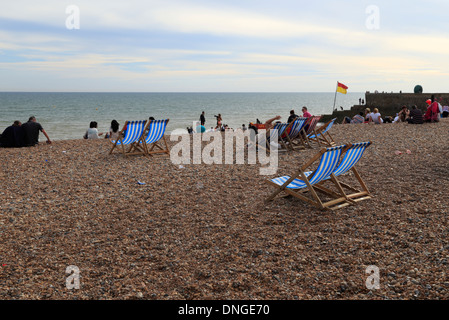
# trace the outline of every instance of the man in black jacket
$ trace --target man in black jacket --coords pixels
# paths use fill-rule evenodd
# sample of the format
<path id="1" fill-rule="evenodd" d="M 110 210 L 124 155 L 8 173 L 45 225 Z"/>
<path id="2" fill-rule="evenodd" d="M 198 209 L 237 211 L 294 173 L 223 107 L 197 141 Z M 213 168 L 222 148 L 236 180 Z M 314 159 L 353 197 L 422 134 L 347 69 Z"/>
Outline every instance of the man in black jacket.
<path id="1" fill-rule="evenodd" d="M 33 146 L 38 144 L 39 143 L 38 139 L 39 135 L 39 131 L 43 133 L 47 139 L 47 143 L 51 145 L 51 141 L 48 135 L 41 125 L 40 123 L 36 122 L 36 118 L 32 115 L 27 122 L 23 124 L 22 125 L 25 135 L 25 146 Z"/>

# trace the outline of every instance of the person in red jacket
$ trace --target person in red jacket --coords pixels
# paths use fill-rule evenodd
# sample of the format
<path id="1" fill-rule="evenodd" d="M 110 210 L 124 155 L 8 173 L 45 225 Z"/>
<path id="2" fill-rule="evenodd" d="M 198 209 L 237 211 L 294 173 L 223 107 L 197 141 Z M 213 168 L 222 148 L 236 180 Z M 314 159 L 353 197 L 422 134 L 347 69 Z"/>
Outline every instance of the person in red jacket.
<path id="1" fill-rule="evenodd" d="M 438 122 L 439 120 L 439 114 L 440 112 L 438 103 L 435 99 L 434 95 L 432 95 L 431 100 L 431 102 L 427 109 L 427 110 L 424 116 L 424 121 L 427 122 Z"/>

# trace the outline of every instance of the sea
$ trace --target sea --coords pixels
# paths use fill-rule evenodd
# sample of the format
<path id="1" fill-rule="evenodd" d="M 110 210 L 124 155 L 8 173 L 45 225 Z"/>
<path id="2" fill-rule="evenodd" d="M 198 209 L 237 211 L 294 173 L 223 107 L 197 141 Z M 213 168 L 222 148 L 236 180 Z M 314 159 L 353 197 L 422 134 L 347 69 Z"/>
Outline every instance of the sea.
<path id="1" fill-rule="evenodd" d="M 335 106 L 346 110 L 359 103 L 359 99 L 365 99 L 364 93 L 337 94 L 333 93 L 242 93 L 131 93 L 88 93 L 72 92 L 68 93 L 58 92 L 0 92 L 0 133 L 16 120 L 26 122 L 30 116 L 35 116 L 52 140 L 59 140 L 80 139 L 88 128 L 91 121 L 97 121 L 99 132 L 107 132 L 113 119 L 117 120 L 122 127 L 126 120 L 145 120 L 152 116 L 156 119 L 169 119 L 166 133 L 186 131 L 187 127 L 195 127 L 202 111 L 205 112 L 206 121 L 205 125 L 206 129 L 216 126 L 215 115 L 221 114 L 224 123 L 234 130 L 258 119 L 262 122 L 279 115 L 286 121 L 292 108 L 299 116 L 303 106 L 307 106 L 310 113 L 314 115 L 331 114 L 336 99 Z M 45 141 L 45 137 L 41 135 L 40 139 Z"/>

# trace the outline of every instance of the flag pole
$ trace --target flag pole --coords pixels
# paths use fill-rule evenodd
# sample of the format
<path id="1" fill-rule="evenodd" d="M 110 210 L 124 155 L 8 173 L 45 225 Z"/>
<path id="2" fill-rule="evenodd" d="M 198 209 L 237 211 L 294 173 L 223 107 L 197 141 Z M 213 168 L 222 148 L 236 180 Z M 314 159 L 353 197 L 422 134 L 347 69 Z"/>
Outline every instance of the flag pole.
<path id="1" fill-rule="evenodd" d="M 337 83 L 335 94 L 334 100 L 333 113 L 335 111 L 335 107 L 337 94 L 338 86 L 338 80 Z"/>

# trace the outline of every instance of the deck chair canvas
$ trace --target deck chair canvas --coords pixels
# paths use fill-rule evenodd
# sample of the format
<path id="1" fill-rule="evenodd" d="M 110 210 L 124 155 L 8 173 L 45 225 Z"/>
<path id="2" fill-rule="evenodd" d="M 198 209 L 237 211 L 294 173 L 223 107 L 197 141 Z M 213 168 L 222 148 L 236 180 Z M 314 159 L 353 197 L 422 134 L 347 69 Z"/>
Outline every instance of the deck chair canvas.
<path id="1" fill-rule="evenodd" d="M 309 118 L 308 118 L 304 126 L 299 135 L 298 135 L 296 140 L 299 140 L 303 148 L 312 148 L 311 142 L 310 142 L 308 138 L 311 134 L 315 133 L 315 129 L 322 116 L 313 116 Z"/>
<path id="2" fill-rule="evenodd" d="M 260 139 L 256 143 L 257 147 L 267 151 L 270 152 L 270 143 L 272 147 L 275 143 L 279 150 L 279 145 L 276 144 L 278 143 L 280 144 L 282 148 L 287 149 L 287 147 L 281 137 L 285 132 L 287 128 L 288 128 L 293 124 L 291 123 L 283 123 L 279 122 L 274 125 L 274 127 L 266 131 L 265 136 L 263 136 L 263 133 L 259 133 L 262 135 Z"/>
<path id="3" fill-rule="evenodd" d="M 356 202 L 373 198 L 355 166 L 359 161 L 363 155 L 367 147 L 371 146 L 371 142 L 361 142 L 363 143 L 349 144 L 345 150 L 343 158 L 333 173 L 335 178 L 338 182 L 337 188 L 343 187 L 343 190 L 340 190 L 336 193 L 324 186 L 326 179 L 319 183 L 316 187 L 317 188 L 331 196 L 342 195 L 347 201 Z M 350 171 L 352 171 L 361 188 L 360 190 L 352 186 L 342 182 L 341 177 Z"/>
<path id="4" fill-rule="evenodd" d="M 137 154 L 145 154 L 145 146 L 141 144 L 142 138 L 146 128 L 147 120 L 141 121 L 126 121 L 122 129 L 119 133 L 119 139 L 111 141 L 113 145 L 109 153 L 112 154 L 115 149 L 119 149 L 125 156 Z"/>
<path id="5" fill-rule="evenodd" d="M 151 120 L 149 121 L 145 135 L 146 136 L 145 141 L 142 142 L 145 146 L 146 155 L 152 155 L 158 153 L 163 153 L 170 154 L 167 142 L 164 134 L 165 134 L 167 123 L 169 122 L 169 118 L 164 120 Z M 161 146 L 160 143 L 163 139 L 164 145 L 165 146 Z"/>
<path id="6" fill-rule="evenodd" d="M 294 174 L 290 176 L 285 176 L 265 181 L 270 185 L 275 187 L 276 190 L 266 199 L 266 202 L 271 201 L 279 194 L 283 192 L 298 198 L 311 204 L 322 210 L 334 210 L 353 203 L 353 202 L 343 195 L 342 187 L 339 187 L 340 192 L 336 195 L 332 195 L 333 200 L 323 202 L 318 195 L 317 191 L 320 192 L 322 191 L 313 187 L 326 179 L 331 179 L 338 187 L 339 183 L 335 178 L 333 173 L 340 161 L 340 157 L 346 145 L 329 148 L 323 148 Z M 317 161 L 319 161 L 317 168 L 313 171 L 305 171 Z M 310 192 L 310 196 L 305 195 Z"/>
<path id="7" fill-rule="evenodd" d="M 336 144 L 332 136 L 330 135 L 329 130 L 331 129 L 337 118 L 334 118 L 320 127 L 319 128 L 315 128 L 314 132 L 310 133 L 308 137 L 309 142 L 313 143 L 317 143 L 320 146 L 335 146 Z"/>
<path id="8" fill-rule="evenodd" d="M 293 122 L 291 125 L 290 130 L 286 129 L 286 146 L 291 150 L 295 150 L 295 145 L 293 141 L 296 139 L 306 124 L 307 118 L 303 117 L 297 117 Z"/>

